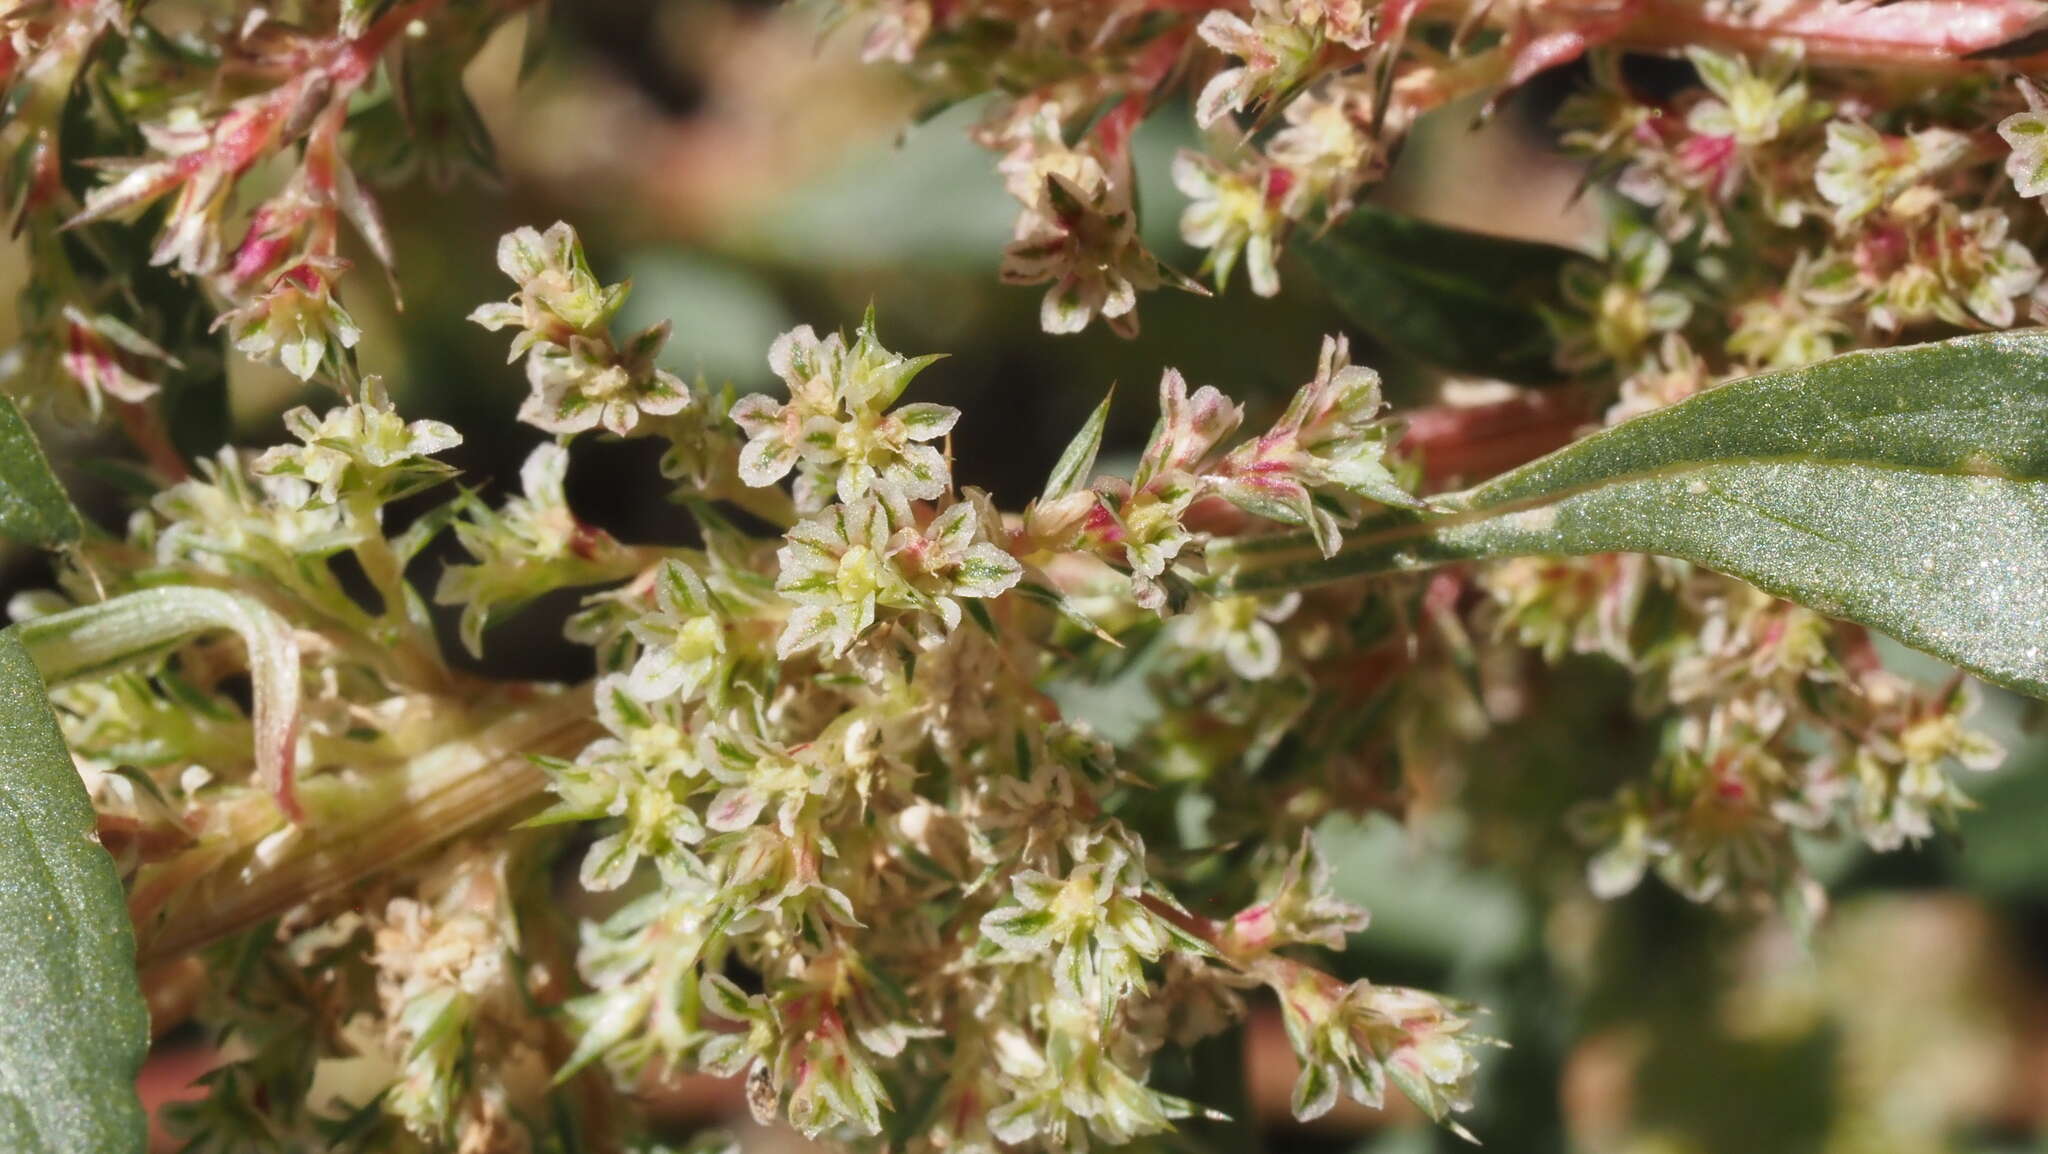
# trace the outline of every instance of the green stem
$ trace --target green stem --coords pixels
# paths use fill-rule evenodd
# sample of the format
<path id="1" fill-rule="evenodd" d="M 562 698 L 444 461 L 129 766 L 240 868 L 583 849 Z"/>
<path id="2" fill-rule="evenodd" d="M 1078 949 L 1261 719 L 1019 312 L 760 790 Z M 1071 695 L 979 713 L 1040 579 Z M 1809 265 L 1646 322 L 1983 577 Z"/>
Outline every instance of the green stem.
<path id="1" fill-rule="evenodd" d="M 444 691 L 450 684 L 449 672 L 427 623 L 413 612 L 415 599 L 404 575 L 403 563 L 382 530 L 380 507 L 371 495 L 358 493 L 350 496 L 345 512 L 356 531 L 357 543 L 352 549 L 382 603 L 378 632 L 391 639 L 402 682 L 432 691 Z"/>
<path id="2" fill-rule="evenodd" d="M 780 486 L 757 488 L 741 485 L 719 492 L 716 496 L 755 517 L 785 531 L 795 526 L 799 519 L 789 492 Z"/>
<path id="3" fill-rule="evenodd" d="M 1420 520 L 1405 517 L 1369 521 L 1347 535 L 1336 553 L 1325 558 L 1309 533 L 1292 532 L 1212 542 L 1205 552 L 1211 575 L 1197 583 L 1203 591 L 1218 596 L 1298 590 L 1364 576 L 1416 571 L 1490 554 L 1484 551 L 1460 547 L 1441 530 L 1462 520 L 1476 520 L 1497 514 L 1490 512 L 1464 517 L 1457 515 Z"/>

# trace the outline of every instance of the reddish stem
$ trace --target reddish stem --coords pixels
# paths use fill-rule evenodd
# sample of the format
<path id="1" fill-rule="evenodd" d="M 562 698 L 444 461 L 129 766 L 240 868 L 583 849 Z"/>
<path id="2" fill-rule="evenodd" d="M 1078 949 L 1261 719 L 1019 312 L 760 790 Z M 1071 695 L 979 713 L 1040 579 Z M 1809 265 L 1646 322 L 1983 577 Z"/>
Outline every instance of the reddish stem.
<path id="1" fill-rule="evenodd" d="M 128 438 L 143 454 L 150 466 L 168 483 L 174 484 L 188 479 L 189 471 L 184 459 L 171 442 L 159 408 L 152 404 L 123 401 L 117 404 L 115 411 Z"/>

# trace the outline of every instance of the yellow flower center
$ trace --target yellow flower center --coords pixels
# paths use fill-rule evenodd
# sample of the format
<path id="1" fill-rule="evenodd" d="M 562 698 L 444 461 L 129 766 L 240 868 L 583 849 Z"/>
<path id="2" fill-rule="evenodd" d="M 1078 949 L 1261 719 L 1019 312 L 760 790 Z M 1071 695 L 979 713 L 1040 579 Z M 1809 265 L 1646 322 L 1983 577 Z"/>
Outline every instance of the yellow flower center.
<path id="1" fill-rule="evenodd" d="M 835 575 L 835 586 L 842 599 L 849 602 L 859 602 L 871 597 L 881 585 L 881 560 L 873 550 L 863 545 L 855 545 L 847 550 L 840 560 Z"/>
<path id="2" fill-rule="evenodd" d="M 713 617 L 705 616 L 691 619 L 678 630 L 674 646 L 675 655 L 684 662 L 697 662 L 714 658 L 720 650 L 720 631 L 717 621 Z"/>
<path id="3" fill-rule="evenodd" d="M 1050 908 L 1058 925 L 1065 927 L 1091 923 L 1095 918 L 1098 905 L 1096 883 L 1092 874 L 1083 873 L 1069 879 L 1053 901 Z"/>
<path id="4" fill-rule="evenodd" d="M 1633 354 L 1647 339 L 1651 331 L 1646 301 L 1639 292 L 1627 284 L 1616 282 L 1606 286 L 1600 298 L 1597 339 L 1602 351 L 1614 360 L 1623 360 Z"/>

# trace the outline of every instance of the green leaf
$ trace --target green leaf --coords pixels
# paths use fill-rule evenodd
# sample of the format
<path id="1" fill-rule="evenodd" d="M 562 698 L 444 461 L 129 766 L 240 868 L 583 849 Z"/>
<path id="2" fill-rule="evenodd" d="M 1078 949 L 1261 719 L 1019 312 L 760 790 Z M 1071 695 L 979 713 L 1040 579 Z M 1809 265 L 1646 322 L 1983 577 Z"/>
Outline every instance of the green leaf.
<path id="1" fill-rule="evenodd" d="M 1552 362 L 1554 340 L 1537 305 L 1556 297 L 1562 268 L 1583 255 L 1559 246 L 1452 229 L 1368 205 L 1358 207 L 1330 232 L 1298 247 L 1346 317 L 1385 346 L 1454 372 L 1482 375 L 1525 384 L 1553 383 L 1561 377 Z"/>
<path id="2" fill-rule="evenodd" d="M 1847 354 L 1812 366 L 1741 380 L 1600 433 L 1475 488 L 1436 499 L 1445 514 L 1423 519 L 1381 519 L 1350 535 L 1338 555 L 1324 562 L 1305 533 L 1278 535 L 1210 548 L 1218 591 L 1270 590 L 1487 557 L 1641 552 L 1684 558 L 1829 615 L 1862 623 L 1995 682 L 2037 697 L 2048 697 L 2048 374 L 2048 333 L 1978 335 L 1922 346 Z"/>
<path id="3" fill-rule="evenodd" d="M 39 548 L 49 548 L 75 540 L 81 533 L 82 523 L 26 423 L 10 398 L 0 395 L 0 536 Z"/>
<path id="4" fill-rule="evenodd" d="M 0 878 L 0 927 L 0 1005 L 0 1148 L 15 1154 L 140 1154 L 146 1146 L 146 1121 L 134 1084 L 148 1046 L 148 1019 L 135 972 L 135 941 L 112 860 L 96 841 L 94 812 L 55 724 L 38 671 L 11 628 L 0 633 Z"/>
<path id="5" fill-rule="evenodd" d="M 1094 410 L 1056 462 L 1041 497 L 1046 502 L 1055 501 L 1083 487 L 1088 481 L 1100 448 L 1113 395 L 1113 389 Z"/>

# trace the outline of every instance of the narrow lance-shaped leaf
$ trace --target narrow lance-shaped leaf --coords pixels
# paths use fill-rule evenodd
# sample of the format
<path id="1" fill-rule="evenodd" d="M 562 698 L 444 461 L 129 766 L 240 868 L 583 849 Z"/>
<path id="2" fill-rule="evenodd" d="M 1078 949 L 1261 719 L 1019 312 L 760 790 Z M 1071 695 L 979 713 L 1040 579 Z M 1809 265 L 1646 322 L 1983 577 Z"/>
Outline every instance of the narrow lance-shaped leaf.
<path id="1" fill-rule="evenodd" d="M 1738 381 L 1593 436 L 1470 490 L 1436 499 L 1445 516 L 1373 523 L 1351 534 L 1339 554 L 1325 562 L 1304 533 L 1219 545 L 1210 550 L 1216 590 L 1240 592 L 1298 587 L 1367 574 L 1493 557 L 1638 552 L 1683 557 L 1824 613 L 1868 625 L 1986 678 L 2037 697 L 2048 697 L 2048 333 L 1986 334 L 1907 348 L 1847 354 L 1818 364 Z"/>
<path id="2" fill-rule="evenodd" d="M 1041 499 L 1048 502 L 1057 500 L 1085 485 L 1094 466 L 1104 434 L 1113 393 L 1113 389 L 1096 408 L 1062 453 L 1050 475 Z"/>
<path id="3" fill-rule="evenodd" d="M 0 631 L 0 878 L 0 927 L 0 1002 L 0 1148 L 14 1154 L 141 1154 L 146 1145 L 146 1120 L 134 1084 L 147 1049 L 148 1019 L 136 976 L 134 940 L 114 862 L 96 841 L 94 812 L 51 714 L 43 685 L 15 630 Z"/>
<path id="4" fill-rule="evenodd" d="M 20 638 L 52 685 L 150 658 L 195 635 L 214 630 L 229 630 L 240 636 L 247 650 L 252 687 L 257 774 L 293 822 L 303 820 L 294 786 L 294 766 L 299 719 L 300 655 L 289 624 L 254 598 L 209 588 L 168 587 L 144 590 L 19 624 Z"/>
<path id="5" fill-rule="evenodd" d="M 1448 228 L 1367 205 L 1355 209 L 1332 231 L 1299 247 L 1307 261 L 1346 317 L 1382 344 L 1445 369 L 1531 384 L 1547 384 L 1561 378 L 1552 361 L 1555 341 L 1535 303 L 1556 297 L 1563 267 L 1582 255 L 1558 246 Z"/>
<path id="6" fill-rule="evenodd" d="M 26 423 L 10 398 L 0 395 L 0 537 L 41 548 L 49 548 L 75 540 L 81 532 L 82 523 Z"/>

